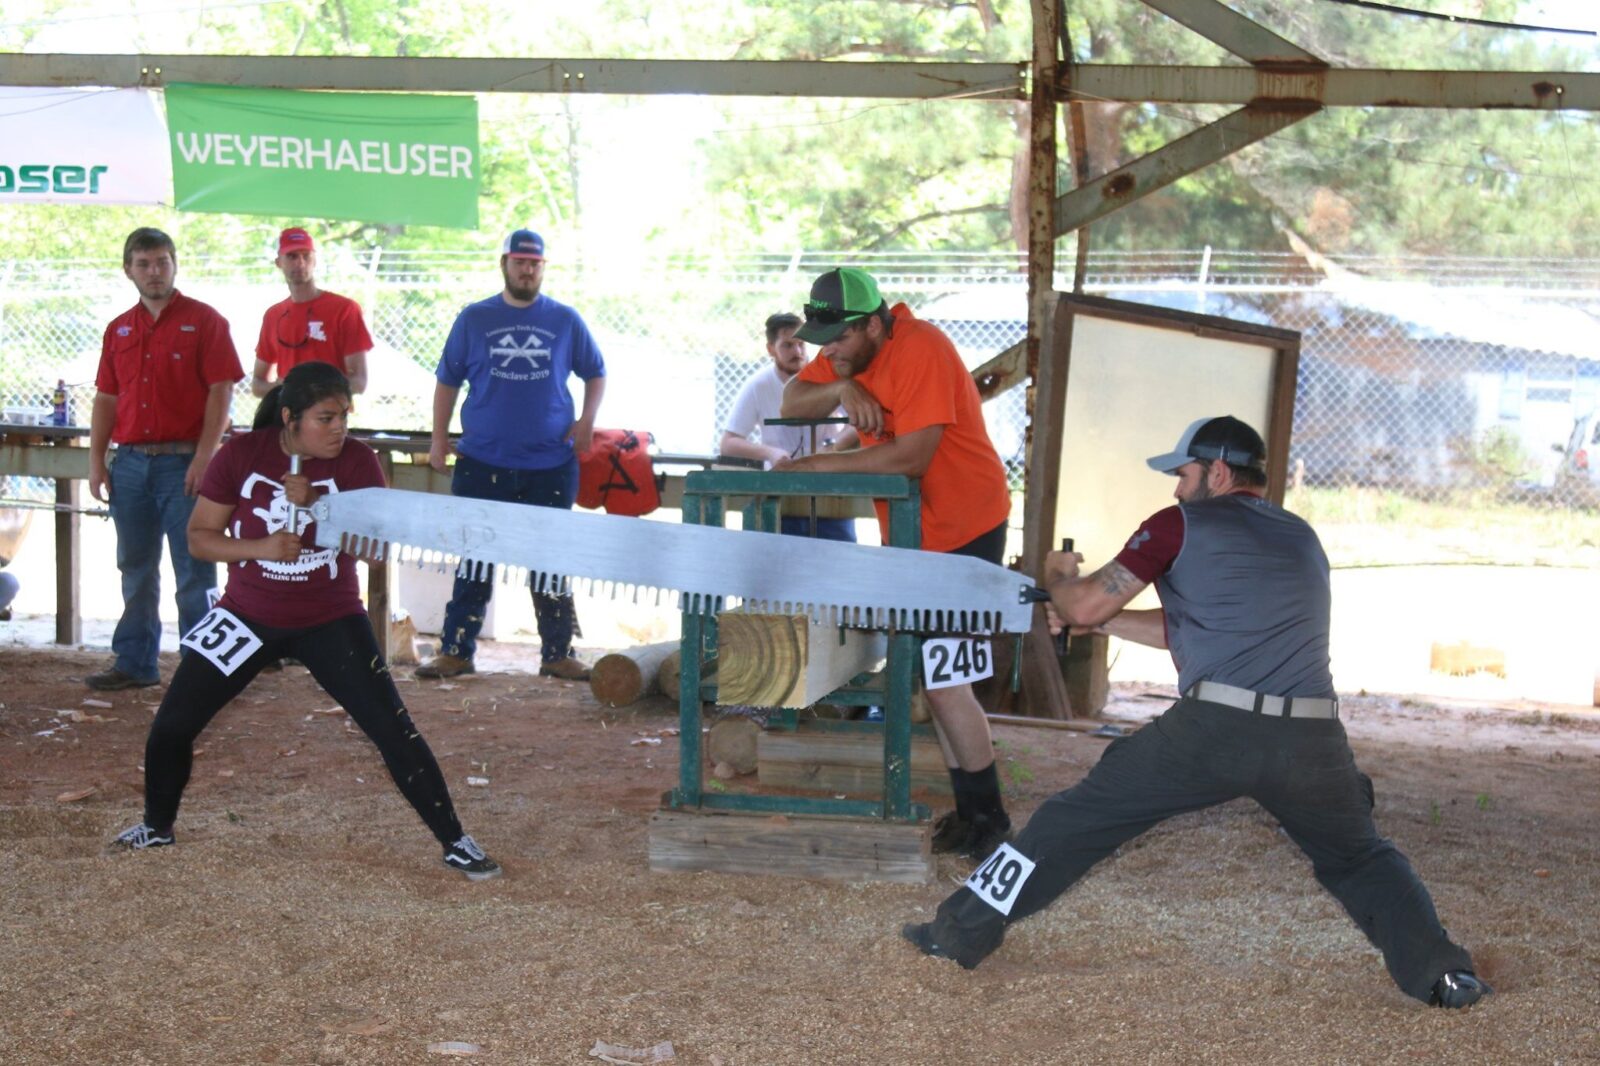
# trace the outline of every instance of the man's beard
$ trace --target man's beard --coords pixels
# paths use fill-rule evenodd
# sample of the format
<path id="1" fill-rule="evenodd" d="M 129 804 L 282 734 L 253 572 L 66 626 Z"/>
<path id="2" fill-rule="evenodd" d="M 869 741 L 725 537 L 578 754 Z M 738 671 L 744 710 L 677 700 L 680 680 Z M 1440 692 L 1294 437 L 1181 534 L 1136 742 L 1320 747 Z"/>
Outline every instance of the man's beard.
<path id="1" fill-rule="evenodd" d="M 506 292 L 515 299 L 523 301 L 532 301 L 539 295 L 540 283 L 536 282 L 529 284 L 520 284 L 514 281 L 508 271 L 503 268 L 502 273 Z"/>

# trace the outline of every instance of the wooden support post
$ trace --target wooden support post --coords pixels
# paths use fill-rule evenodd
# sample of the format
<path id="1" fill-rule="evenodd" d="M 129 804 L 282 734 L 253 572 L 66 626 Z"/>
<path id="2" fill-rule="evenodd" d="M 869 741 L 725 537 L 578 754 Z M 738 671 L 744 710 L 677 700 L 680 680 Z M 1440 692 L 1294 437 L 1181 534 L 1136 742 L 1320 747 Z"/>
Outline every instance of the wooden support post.
<path id="1" fill-rule="evenodd" d="M 726 612 L 718 616 L 718 703 L 724 705 L 748 705 L 762 707 L 799 708 L 814 704 L 857 675 L 873 669 L 886 655 L 887 643 L 883 633 L 814 624 L 806 615 L 766 615 Z"/>
<path id="2" fill-rule="evenodd" d="M 930 884 L 935 871 L 927 826 L 880 821 L 675 810 L 661 810 L 652 815 L 649 827 L 649 863 L 653 872 L 706 871 L 853 881 L 883 881 L 914 884 Z"/>
<path id="3" fill-rule="evenodd" d="M 368 562 L 367 611 L 378 649 L 385 662 L 391 662 L 394 642 L 391 630 L 391 605 L 393 601 L 392 568 L 385 562 Z M 392 484 L 394 475 L 393 461 L 391 453 L 379 451 L 378 456 L 385 484 Z"/>
<path id="4" fill-rule="evenodd" d="M 1053 330 L 1056 295 L 1054 284 L 1056 250 L 1057 126 L 1060 100 L 1057 74 L 1060 60 L 1061 8 L 1056 0 L 1032 0 L 1033 74 L 1030 101 L 1028 212 L 1028 330 L 1025 365 L 1031 383 L 1026 399 L 1029 424 L 1025 483 L 1023 572 L 1038 576 L 1045 552 L 1054 541 L 1054 516 L 1062 414 Z M 1070 717 L 1072 710 L 1043 618 L 1043 608 L 1037 608 L 1034 625 L 1024 639 L 1022 673 L 1024 701 L 1028 714 L 1057 719 Z"/>
<path id="5" fill-rule="evenodd" d="M 1067 655 L 1060 661 L 1064 664 L 1066 689 L 1071 709 L 1071 716 L 1094 716 L 1103 710 L 1109 697 L 1108 654 L 1108 637 L 1101 634 L 1088 634 L 1070 638 Z"/>
<path id="6" fill-rule="evenodd" d="M 611 652 L 600 658 L 592 668 L 590 680 L 591 692 L 601 704 L 611 707 L 625 706 L 657 690 L 657 678 L 659 669 L 664 660 L 679 649 L 679 641 L 670 641 Z"/>
<path id="7" fill-rule="evenodd" d="M 79 494 L 77 481 L 67 478 L 57 478 L 55 482 L 55 497 L 58 507 L 55 516 L 56 594 L 56 613 L 55 640 L 56 644 L 75 645 L 82 642 L 82 624 L 78 595 L 81 567 L 80 515 L 77 511 Z"/>

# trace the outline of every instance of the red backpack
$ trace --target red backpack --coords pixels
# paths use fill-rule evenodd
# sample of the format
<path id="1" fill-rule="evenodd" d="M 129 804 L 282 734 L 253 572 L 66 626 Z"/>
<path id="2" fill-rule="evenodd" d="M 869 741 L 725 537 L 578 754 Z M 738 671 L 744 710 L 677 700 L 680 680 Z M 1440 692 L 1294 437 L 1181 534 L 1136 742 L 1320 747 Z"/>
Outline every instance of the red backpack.
<path id="1" fill-rule="evenodd" d="M 579 487 L 577 501 L 579 506 L 591 509 L 603 509 L 612 514 L 636 516 L 650 513 L 660 505 L 660 488 L 654 474 L 652 461 L 646 446 L 654 441 L 650 433 L 612 429 L 597 429 L 593 431 L 590 450 L 579 455 Z"/>

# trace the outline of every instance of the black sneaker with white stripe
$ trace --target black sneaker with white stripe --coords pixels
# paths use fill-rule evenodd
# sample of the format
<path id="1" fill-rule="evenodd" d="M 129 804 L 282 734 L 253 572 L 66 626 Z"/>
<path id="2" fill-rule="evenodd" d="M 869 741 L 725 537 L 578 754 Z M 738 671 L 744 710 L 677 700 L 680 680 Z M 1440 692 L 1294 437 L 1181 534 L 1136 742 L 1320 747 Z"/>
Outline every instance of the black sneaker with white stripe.
<path id="1" fill-rule="evenodd" d="M 445 865 L 464 874 L 470 880 L 479 881 L 501 876 L 502 868 L 483 851 L 470 835 L 464 835 L 445 849 L 443 860 Z"/>
<path id="2" fill-rule="evenodd" d="M 142 822 L 120 833 L 112 842 L 113 847 L 128 850 L 141 850 L 172 845 L 176 839 L 170 828 L 163 832 L 157 832 Z"/>

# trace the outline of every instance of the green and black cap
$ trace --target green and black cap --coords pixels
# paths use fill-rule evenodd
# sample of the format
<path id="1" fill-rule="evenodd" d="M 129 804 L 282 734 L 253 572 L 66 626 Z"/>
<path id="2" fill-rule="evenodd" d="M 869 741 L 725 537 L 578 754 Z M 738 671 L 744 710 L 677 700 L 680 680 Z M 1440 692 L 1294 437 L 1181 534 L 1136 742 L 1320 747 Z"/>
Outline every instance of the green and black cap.
<path id="1" fill-rule="evenodd" d="M 812 344 L 825 345 L 832 343 L 850 324 L 880 311 L 884 304 L 875 279 L 864 271 L 854 268 L 837 268 L 819 276 L 811 287 L 810 298 L 804 308 L 805 322 L 795 335 L 798 339 Z"/>

